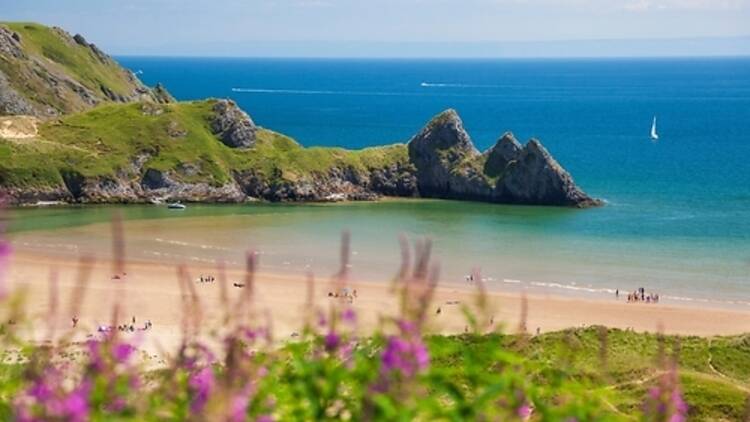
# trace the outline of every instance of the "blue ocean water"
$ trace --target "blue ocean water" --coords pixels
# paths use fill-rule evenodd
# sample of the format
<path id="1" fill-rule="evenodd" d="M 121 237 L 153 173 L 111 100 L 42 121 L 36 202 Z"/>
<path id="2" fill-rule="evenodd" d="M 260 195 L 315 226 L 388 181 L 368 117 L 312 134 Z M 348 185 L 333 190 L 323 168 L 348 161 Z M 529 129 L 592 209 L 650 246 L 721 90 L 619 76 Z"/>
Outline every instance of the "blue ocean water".
<path id="1" fill-rule="evenodd" d="M 750 219 L 750 59 L 538 60 L 458 61 L 145 58 L 121 57 L 120 62 L 137 72 L 147 84 L 164 83 L 179 100 L 226 96 L 237 101 L 260 125 L 288 134 L 303 144 L 356 148 L 408 140 L 431 116 L 449 107 L 457 109 L 479 149 L 489 148 L 504 131 L 512 130 L 521 141 L 536 136 L 587 191 L 610 202 L 607 212 L 629 214 L 606 226 L 606 232 L 660 236 L 711 237 L 749 242 Z M 652 143 L 649 134 L 652 117 L 657 115 L 660 140 Z"/>
<path id="2" fill-rule="evenodd" d="M 515 248 L 511 245 L 492 243 L 491 231 L 511 230 L 517 242 L 525 236 L 563 251 L 554 258 L 573 267 L 577 259 L 599 260 L 591 266 L 605 272 L 608 265 L 627 263 L 630 284 L 643 277 L 653 284 L 663 276 L 676 291 L 684 279 L 688 290 L 747 300 L 750 296 L 750 63 L 750 58 L 700 59 L 522 60 L 369 60 L 225 59 L 118 57 L 119 61 L 150 85 L 161 81 L 180 100 L 220 97 L 234 98 L 260 125 L 290 135 L 305 145 L 332 145 L 355 148 L 407 140 L 435 114 L 449 107 L 457 109 L 479 149 L 489 148 L 504 131 L 513 131 L 520 140 L 538 137 L 587 192 L 608 201 L 607 207 L 582 211 L 559 210 L 539 216 L 517 207 L 472 207 L 465 219 L 473 221 L 470 236 L 478 236 L 483 248 Z M 658 117 L 659 142 L 651 142 L 649 135 L 653 116 Z M 533 244 L 522 245 L 529 254 L 536 250 Z M 441 215 L 432 204 L 433 215 Z"/>

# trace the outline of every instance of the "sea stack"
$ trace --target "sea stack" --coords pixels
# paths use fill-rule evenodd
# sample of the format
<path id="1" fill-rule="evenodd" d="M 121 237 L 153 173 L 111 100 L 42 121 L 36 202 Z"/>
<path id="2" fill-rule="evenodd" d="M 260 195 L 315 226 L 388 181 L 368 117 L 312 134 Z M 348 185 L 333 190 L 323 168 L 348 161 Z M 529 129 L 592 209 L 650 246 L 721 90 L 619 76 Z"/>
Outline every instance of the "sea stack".
<path id="1" fill-rule="evenodd" d="M 449 109 L 437 115 L 417 134 L 408 143 L 409 159 L 416 168 L 417 182 L 420 196 L 451 199 L 463 199 L 499 203 L 585 207 L 601 205 L 601 201 L 590 197 L 577 186 L 570 175 L 551 155 L 538 140 L 532 139 L 524 147 L 509 133 L 504 134 L 493 147 L 482 153 L 477 150 L 456 111 Z"/>

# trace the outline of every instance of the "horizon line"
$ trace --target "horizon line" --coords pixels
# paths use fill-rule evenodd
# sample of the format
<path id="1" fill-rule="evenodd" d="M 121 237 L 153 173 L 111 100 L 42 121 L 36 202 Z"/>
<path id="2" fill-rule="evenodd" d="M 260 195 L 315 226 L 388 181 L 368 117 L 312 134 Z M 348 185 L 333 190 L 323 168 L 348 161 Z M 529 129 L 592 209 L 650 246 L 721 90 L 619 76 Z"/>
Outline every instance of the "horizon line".
<path id="1" fill-rule="evenodd" d="M 680 60 L 703 59 L 750 59 L 750 53 L 736 54 L 728 54 L 678 55 L 633 55 L 611 56 L 580 55 L 562 56 L 465 56 L 368 56 L 322 55 L 318 56 L 286 55 L 273 56 L 269 55 L 210 55 L 198 54 L 194 55 L 186 54 L 123 54 L 113 53 L 111 57 L 135 58 L 190 59 L 248 59 L 311 60 L 442 60 L 471 60 L 482 61 L 505 60 L 548 60 L 552 61 L 573 60 L 630 60 L 634 59 L 647 60 Z"/>

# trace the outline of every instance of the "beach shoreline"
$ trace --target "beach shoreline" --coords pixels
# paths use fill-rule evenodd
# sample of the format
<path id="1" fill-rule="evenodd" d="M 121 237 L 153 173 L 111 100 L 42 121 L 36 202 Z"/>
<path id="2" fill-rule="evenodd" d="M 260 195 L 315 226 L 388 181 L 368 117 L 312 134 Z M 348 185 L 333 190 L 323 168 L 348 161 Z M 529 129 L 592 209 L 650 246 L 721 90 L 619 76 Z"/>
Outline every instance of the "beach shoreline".
<path id="1" fill-rule="evenodd" d="M 60 330 L 71 327 L 72 316 L 80 318 L 79 329 L 88 330 L 109 322 L 113 305 L 119 302 L 126 320 L 136 316 L 137 326 L 146 320 L 153 321 L 155 332 L 162 341 L 170 344 L 179 341 L 180 335 L 182 293 L 178 285 L 178 273 L 175 265 L 130 261 L 124 262 L 124 275 L 114 277 L 114 263 L 109 260 L 96 260 L 90 268 L 91 276 L 78 315 L 68 315 L 81 263 L 73 259 L 19 252 L 12 255 L 7 282 L 12 291 L 25 290 L 27 315 L 46 320 Z M 750 311 L 667 304 L 626 303 L 625 298 L 606 300 L 512 292 L 488 291 L 489 315 L 494 323 L 480 330 L 488 332 L 500 329 L 508 333 L 517 332 L 523 324 L 529 333 L 556 331 L 568 328 L 595 325 L 645 332 L 701 336 L 730 335 L 750 332 Z M 259 315 L 271 322 L 277 339 L 289 338 L 303 327 L 308 283 L 303 275 L 293 276 L 261 272 L 255 275 L 255 305 Z M 377 283 L 348 280 L 349 290 L 357 289 L 357 297 L 352 301 L 330 298 L 328 294 L 336 291 L 335 283 L 329 278 L 319 278 L 314 285 L 314 307 L 324 311 L 334 304 L 352 307 L 358 314 L 358 328 L 364 336 L 374 331 L 385 317 L 398 316 L 398 299 L 391 293 L 390 282 Z M 428 313 L 428 332 L 438 334 L 460 334 L 468 329 L 462 310 L 463 304 L 471 307 L 476 297 L 476 288 L 438 284 Z M 185 266 L 202 304 L 206 329 L 218 321 L 222 310 L 220 281 L 224 278 L 215 266 L 189 264 Z M 230 267 L 225 270 L 226 293 L 230 301 L 235 300 L 243 290 L 232 285 L 243 281 L 245 274 L 243 270 Z M 57 279 L 57 313 L 50 322 L 50 278 Z M 218 280 L 213 283 L 199 283 L 200 276 L 210 276 Z M 522 321 L 523 308 L 526 308 L 526 320 Z"/>

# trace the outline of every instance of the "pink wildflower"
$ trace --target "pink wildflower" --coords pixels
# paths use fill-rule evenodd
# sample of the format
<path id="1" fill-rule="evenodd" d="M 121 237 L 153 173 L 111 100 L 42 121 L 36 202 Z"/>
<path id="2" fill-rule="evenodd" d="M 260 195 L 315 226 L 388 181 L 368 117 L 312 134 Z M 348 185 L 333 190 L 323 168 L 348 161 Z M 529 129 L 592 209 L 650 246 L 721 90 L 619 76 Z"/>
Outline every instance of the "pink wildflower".
<path id="1" fill-rule="evenodd" d="M 676 369 L 673 367 L 670 371 L 661 376 L 657 385 L 651 388 L 648 393 L 644 406 L 644 412 L 647 420 L 678 422 L 687 421 L 688 407 L 683 398 L 680 387 L 678 382 Z"/>
<path id="2" fill-rule="evenodd" d="M 355 324 L 356 322 L 356 315 L 355 311 L 351 308 L 347 308 L 341 313 L 342 320 L 350 324 Z"/>
<path id="3" fill-rule="evenodd" d="M 193 374 L 189 379 L 189 386 L 193 393 L 193 399 L 191 405 L 191 410 L 197 413 L 202 411 L 209 398 L 214 386 L 215 382 L 213 371 L 210 367 L 205 367 Z"/>
<path id="4" fill-rule="evenodd" d="M 532 411 L 532 409 L 528 403 L 526 403 L 522 405 L 517 409 L 517 416 L 523 420 L 527 420 L 531 415 Z"/>
<path id="5" fill-rule="evenodd" d="M 381 356 L 382 370 L 385 372 L 395 371 L 406 377 L 410 377 L 427 367 L 429 363 L 429 355 L 426 347 L 419 338 L 411 338 L 409 339 L 395 336 L 391 336 L 388 340 L 387 344 Z"/>
<path id="6" fill-rule="evenodd" d="M 325 336 L 324 341 L 325 348 L 328 352 L 332 352 L 336 350 L 339 346 L 341 341 L 341 337 L 335 332 L 331 331 Z"/>

